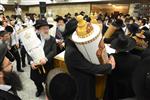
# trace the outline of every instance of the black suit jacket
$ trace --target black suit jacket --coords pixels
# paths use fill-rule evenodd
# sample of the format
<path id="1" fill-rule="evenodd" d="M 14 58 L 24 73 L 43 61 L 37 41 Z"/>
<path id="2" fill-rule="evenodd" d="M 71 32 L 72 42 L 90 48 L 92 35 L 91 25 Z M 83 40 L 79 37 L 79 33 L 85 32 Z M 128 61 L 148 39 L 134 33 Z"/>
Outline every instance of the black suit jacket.
<path id="1" fill-rule="evenodd" d="M 53 58 L 56 54 L 56 42 L 54 37 L 50 36 L 50 39 L 45 41 L 44 47 L 44 51 L 45 55 L 46 56 L 48 60 L 46 64 L 45 63 L 44 67 L 46 71 L 46 74 L 43 74 L 41 75 L 38 70 L 33 70 L 31 67 L 31 76 L 30 76 L 33 81 L 45 81 L 46 76 L 49 71 L 49 70 L 53 68 L 52 63 L 53 65 Z M 32 61 L 32 59 L 30 56 L 30 61 Z"/>
<path id="2" fill-rule="evenodd" d="M 67 66 L 68 70 L 75 80 L 77 84 L 77 98 L 74 100 L 96 100 L 95 86 L 96 82 L 96 74 L 103 74 L 107 73 L 106 74 L 111 72 L 111 68 L 112 68 L 110 64 L 100 65 L 96 65 L 91 63 L 83 57 L 83 56 L 78 50 L 74 43 L 70 40 L 67 40 L 66 43 L 65 61 L 65 62 Z"/>
<path id="3" fill-rule="evenodd" d="M 44 47 L 44 51 L 46 56 L 48 60 L 48 63 L 47 61 L 48 65 L 50 65 L 51 67 L 53 58 L 56 54 L 56 43 L 55 38 L 51 36 L 51 38 L 50 39 L 45 41 Z"/>
<path id="4" fill-rule="evenodd" d="M 12 94 L 6 91 L 4 91 L 0 89 L 0 100 L 22 100 L 17 96 Z"/>
<path id="5" fill-rule="evenodd" d="M 137 67 L 133 74 L 133 77 L 132 82 L 134 91 L 136 95 L 136 99 L 139 100 L 150 100 L 150 57 L 147 57 L 143 59 L 137 64 Z"/>
<path id="6" fill-rule="evenodd" d="M 133 91 L 131 81 L 132 83 L 131 79 L 132 81 L 132 75 L 136 67 L 136 64 L 140 61 L 140 57 L 132 54 L 128 52 L 121 52 L 119 53 L 113 54 L 114 57 L 116 62 L 116 70 L 115 68 L 109 76 L 108 74 L 107 84 L 106 82 L 106 87 L 105 91 L 104 100 L 117 100 L 130 97 L 134 97 L 135 96 Z"/>
<path id="7" fill-rule="evenodd" d="M 148 48 L 144 50 L 141 57 L 142 57 L 142 59 L 149 57 L 150 57 L 150 48 Z"/>

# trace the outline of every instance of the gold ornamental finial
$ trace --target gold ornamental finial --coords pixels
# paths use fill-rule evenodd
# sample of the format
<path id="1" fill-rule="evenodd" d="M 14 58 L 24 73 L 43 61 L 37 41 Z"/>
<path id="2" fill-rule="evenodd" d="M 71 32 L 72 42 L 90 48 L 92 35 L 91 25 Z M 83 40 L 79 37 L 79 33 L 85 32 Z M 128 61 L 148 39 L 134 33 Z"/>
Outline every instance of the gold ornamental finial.
<path id="1" fill-rule="evenodd" d="M 92 12 L 90 16 L 91 20 L 91 23 L 94 24 L 98 24 L 97 17 L 97 13 L 95 11 L 94 16 Z"/>
<path id="2" fill-rule="evenodd" d="M 91 12 L 90 15 L 90 17 L 93 16 L 93 12 Z"/>
<path id="3" fill-rule="evenodd" d="M 95 12 L 94 16 L 97 17 L 99 15 Z"/>
<path id="4" fill-rule="evenodd" d="M 79 37 L 84 38 L 88 36 L 89 36 L 93 29 L 92 25 L 88 23 L 84 20 L 82 15 L 78 15 L 80 16 L 77 16 L 78 26 L 76 30 L 77 34 Z"/>

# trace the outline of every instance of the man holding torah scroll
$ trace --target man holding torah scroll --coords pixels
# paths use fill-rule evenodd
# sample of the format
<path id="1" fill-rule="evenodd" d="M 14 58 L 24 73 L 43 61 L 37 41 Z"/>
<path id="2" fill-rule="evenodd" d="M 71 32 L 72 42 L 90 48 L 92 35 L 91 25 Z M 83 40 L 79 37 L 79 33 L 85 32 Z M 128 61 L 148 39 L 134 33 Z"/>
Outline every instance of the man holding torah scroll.
<path id="1" fill-rule="evenodd" d="M 119 19 L 117 19 L 111 24 L 110 24 L 107 30 L 104 34 L 104 39 L 105 37 L 104 41 L 105 43 L 110 44 L 112 40 L 118 37 L 118 35 L 124 33 L 123 28 L 125 26 L 123 20 Z"/>
<path id="2" fill-rule="evenodd" d="M 56 54 L 56 43 L 55 39 L 51 36 L 49 34 L 49 28 L 53 27 L 51 26 L 53 25 L 48 24 L 46 20 L 37 20 L 35 25 L 34 25 L 37 30 L 37 33 L 36 33 L 38 37 L 41 41 L 42 44 L 41 44 L 44 50 L 45 55 L 47 59 L 48 60 L 44 59 L 40 60 L 40 65 L 37 66 L 32 60 L 33 59 L 30 59 L 31 67 L 32 67 L 31 70 L 31 74 L 30 76 L 32 80 L 33 80 L 35 84 L 37 89 L 36 96 L 37 97 L 39 97 L 43 91 L 44 89 L 42 85 L 42 84 L 45 80 L 48 72 L 49 72 L 50 69 L 52 69 L 52 60 L 53 58 Z M 43 67 L 38 67 L 41 66 Z M 43 68 L 44 66 L 44 70 Z"/>
<path id="3" fill-rule="evenodd" d="M 112 71 L 111 70 L 115 68 L 115 62 L 113 57 L 111 56 L 108 61 L 108 63 L 103 65 L 99 63 L 100 64 L 95 64 L 88 60 L 78 48 L 75 43 L 72 39 L 71 37 L 74 35 L 72 35 L 81 25 L 81 27 L 85 25 L 84 29 L 92 29 L 96 27 L 99 29 L 99 26 L 94 25 L 94 27 L 92 28 L 89 27 L 92 25 L 88 25 L 89 28 L 86 28 L 86 26 L 88 23 L 83 20 L 83 16 L 79 16 L 78 15 L 77 20 L 75 19 L 70 20 L 66 25 L 66 29 L 64 35 L 66 46 L 65 58 L 65 62 L 67 66 L 69 72 L 75 80 L 77 84 L 77 98 L 74 100 L 96 100 L 96 86 L 95 88 L 96 82 L 96 74 L 108 74 Z M 94 50 L 94 48 L 90 47 L 88 48 L 91 48 L 90 51 Z M 88 32 L 90 31 L 82 30 L 81 31 L 84 32 Z M 95 46 L 96 50 L 97 52 L 98 47 L 98 43 L 96 48 Z M 95 54 L 93 52 L 93 55 L 97 56 L 96 55 L 96 51 Z M 80 24 L 79 24 L 80 22 L 82 23 Z M 78 23 L 78 25 L 77 27 L 77 23 Z M 97 62 L 97 61 L 99 60 L 94 61 Z M 79 31 L 81 30 L 78 30 L 79 33 Z M 82 22 L 80 21 L 84 21 Z M 94 34 L 93 32 L 92 34 Z"/>

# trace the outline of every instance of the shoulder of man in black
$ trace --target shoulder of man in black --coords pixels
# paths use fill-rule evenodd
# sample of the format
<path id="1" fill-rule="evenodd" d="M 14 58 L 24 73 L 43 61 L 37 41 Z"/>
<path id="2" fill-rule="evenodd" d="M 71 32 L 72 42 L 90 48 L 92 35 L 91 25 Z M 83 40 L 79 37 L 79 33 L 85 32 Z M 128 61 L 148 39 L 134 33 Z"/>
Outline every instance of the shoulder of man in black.
<path id="1" fill-rule="evenodd" d="M 98 65 L 92 63 L 87 60 L 84 57 L 76 47 L 73 43 L 70 43 L 70 45 L 67 45 L 65 55 L 65 62 L 67 66 L 68 67 L 73 69 L 77 69 L 83 72 L 83 73 L 94 74 L 92 75 L 99 74 L 107 74 L 111 72 L 112 68 L 112 66 L 110 64 Z"/>
<path id="2" fill-rule="evenodd" d="M 144 50 L 141 57 L 142 57 L 142 59 L 149 57 L 150 57 L 150 48 L 148 48 Z"/>
<path id="3" fill-rule="evenodd" d="M 112 72 L 117 72 L 115 71 L 119 72 L 117 71 L 122 71 L 126 69 L 126 70 L 133 71 L 136 67 L 136 65 L 140 62 L 141 58 L 142 57 L 133 54 L 129 52 L 123 52 L 121 53 L 117 53 L 112 55 L 114 56 L 116 63 L 116 69 Z"/>
<path id="4" fill-rule="evenodd" d="M 0 89 L 0 100 L 21 100 L 21 98 L 6 91 L 4 91 Z"/>

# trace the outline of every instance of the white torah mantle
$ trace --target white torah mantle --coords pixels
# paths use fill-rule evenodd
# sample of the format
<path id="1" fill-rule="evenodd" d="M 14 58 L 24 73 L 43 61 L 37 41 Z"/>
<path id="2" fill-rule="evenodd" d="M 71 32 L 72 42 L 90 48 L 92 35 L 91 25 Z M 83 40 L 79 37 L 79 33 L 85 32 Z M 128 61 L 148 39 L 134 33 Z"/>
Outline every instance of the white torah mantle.
<path id="1" fill-rule="evenodd" d="M 102 38 L 102 36 L 99 26 L 95 24 L 92 24 L 93 28 L 93 30 L 89 35 L 89 36 L 83 38 L 78 36 L 77 32 L 74 32 L 72 36 L 72 40 L 74 41 L 76 45 L 79 50 L 88 61 L 95 64 L 100 64 L 99 60 L 96 54 L 96 53 L 98 49 L 98 45 L 100 41 Z"/>
<path id="2" fill-rule="evenodd" d="M 102 35 L 101 30 L 98 24 L 95 24 L 87 22 L 82 18 L 84 17 L 80 15 L 76 17 L 78 18 L 77 19 L 78 23 L 76 31 L 73 33 L 72 38 L 72 39 L 75 43 L 78 49 L 86 59 L 90 62 L 94 64 L 100 64 L 101 62 L 97 54 L 98 50 L 99 50 L 99 46 L 100 42 L 102 39 Z"/>
<path id="3" fill-rule="evenodd" d="M 43 48 L 41 44 L 42 44 L 38 37 L 37 38 L 36 32 L 34 27 L 31 26 L 26 28 L 22 30 L 21 30 L 17 33 L 19 33 L 19 36 L 28 54 L 32 57 L 33 61 L 36 65 L 40 64 L 40 60 L 44 58 L 46 58 L 45 55 Z"/>

